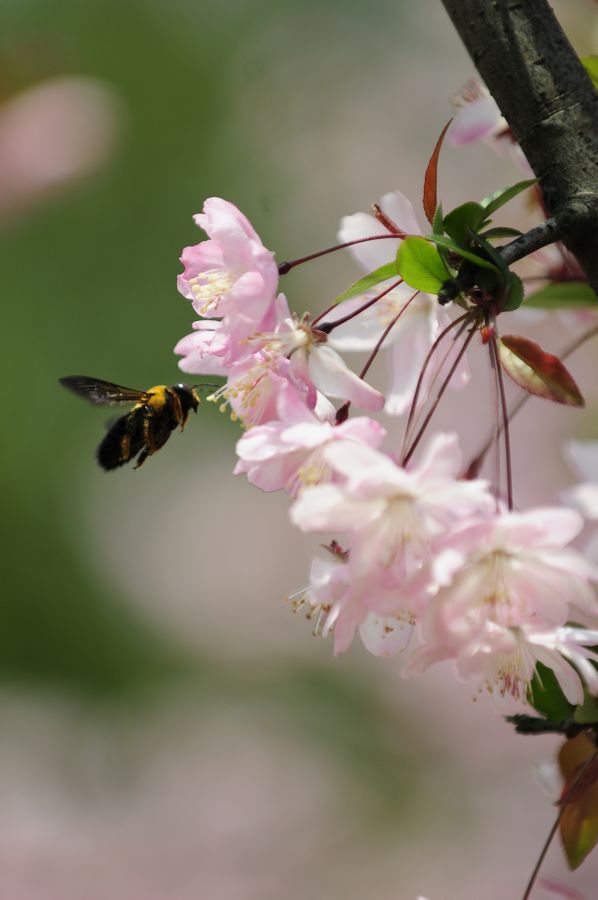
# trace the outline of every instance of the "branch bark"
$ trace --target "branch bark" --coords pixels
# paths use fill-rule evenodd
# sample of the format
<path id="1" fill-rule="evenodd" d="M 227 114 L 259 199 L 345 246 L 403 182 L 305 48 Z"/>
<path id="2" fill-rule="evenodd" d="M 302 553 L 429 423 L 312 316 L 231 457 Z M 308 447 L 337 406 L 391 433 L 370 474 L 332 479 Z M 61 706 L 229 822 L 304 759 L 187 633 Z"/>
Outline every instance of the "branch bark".
<path id="1" fill-rule="evenodd" d="M 574 50 L 567 39 L 546 0 L 441 0 L 480 74 L 496 101 L 538 178 L 549 212 L 558 219 L 565 244 L 576 257 L 594 289 L 598 293 L 598 95 Z"/>

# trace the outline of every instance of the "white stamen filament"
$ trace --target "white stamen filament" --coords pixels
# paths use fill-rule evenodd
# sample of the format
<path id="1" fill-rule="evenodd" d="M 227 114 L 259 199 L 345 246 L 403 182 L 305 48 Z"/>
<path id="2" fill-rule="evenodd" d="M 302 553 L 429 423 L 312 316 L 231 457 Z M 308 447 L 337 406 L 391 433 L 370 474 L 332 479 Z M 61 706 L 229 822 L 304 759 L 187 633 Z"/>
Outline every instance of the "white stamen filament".
<path id="1" fill-rule="evenodd" d="M 308 609 L 304 616 L 309 622 L 315 618 L 314 625 L 312 631 L 313 636 L 317 637 L 321 636 L 326 627 L 327 618 L 331 610 L 331 604 L 326 603 L 312 604 L 311 599 L 311 592 L 310 588 L 305 588 L 285 598 L 291 603 L 293 613 L 298 613 L 308 604 Z"/>

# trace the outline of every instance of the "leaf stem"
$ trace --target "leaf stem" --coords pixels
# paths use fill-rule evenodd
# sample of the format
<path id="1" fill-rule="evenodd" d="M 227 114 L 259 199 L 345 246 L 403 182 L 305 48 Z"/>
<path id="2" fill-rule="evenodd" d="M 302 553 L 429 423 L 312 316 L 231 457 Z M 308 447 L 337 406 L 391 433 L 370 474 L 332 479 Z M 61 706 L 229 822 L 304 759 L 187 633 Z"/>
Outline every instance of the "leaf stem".
<path id="1" fill-rule="evenodd" d="M 491 345 L 488 346 L 494 384 L 493 397 L 495 432 L 493 441 L 496 443 L 496 452 L 494 455 L 494 474 L 496 514 L 498 515 L 500 511 L 501 479 L 500 452 L 501 412 L 500 391 L 498 381 L 496 360 Z"/>
<path id="2" fill-rule="evenodd" d="M 512 463 L 509 424 L 509 417 L 506 399 L 503 374 L 499 356 L 496 334 L 493 334 L 490 342 L 491 352 L 493 356 L 497 381 L 499 389 L 500 403 L 502 415 L 502 430 L 504 433 L 506 468 L 507 494 L 507 501 L 509 513 L 513 510 L 513 496 Z"/>
<path id="3" fill-rule="evenodd" d="M 388 239 L 401 240 L 408 235 L 386 234 L 380 234 L 356 239 L 338 244 L 296 259 L 279 263 L 278 268 L 279 275 L 287 274 L 290 270 L 297 266 L 321 257 L 330 253 L 358 244 L 370 241 Z"/>
<path id="4" fill-rule="evenodd" d="M 447 334 L 458 325 L 463 322 L 470 314 L 469 310 L 451 322 L 437 337 L 430 348 L 426 356 L 417 381 L 416 388 L 411 405 L 405 430 L 405 434 L 403 442 L 403 452 L 407 443 L 409 435 L 413 422 L 419 397 L 423 384 L 423 380 L 429 364 L 437 348 Z"/>
<path id="5" fill-rule="evenodd" d="M 369 356 L 364 366 L 359 374 L 360 379 L 364 378 L 387 337 L 390 332 L 396 323 L 411 303 L 421 291 L 415 291 L 385 329 Z M 337 425 L 343 423 L 348 417 L 351 404 L 351 401 L 347 401 L 337 410 L 335 422 Z"/>
<path id="6" fill-rule="evenodd" d="M 477 330 L 475 322 L 471 328 L 467 337 L 464 341 L 462 346 L 446 378 L 441 386 L 433 403 L 409 449 L 403 458 L 401 463 L 404 467 L 409 461 L 421 439 L 439 403 L 471 341 Z"/>
<path id="7" fill-rule="evenodd" d="M 363 380 L 386 338 L 396 323 L 407 309 L 411 303 L 420 292 L 419 290 L 416 290 L 406 302 L 397 314 L 391 321 L 382 334 L 372 351 L 360 373 L 359 376 Z"/>
<path id="8" fill-rule="evenodd" d="M 335 328 L 342 324 L 346 323 L 377 302 L 391 291 L 403 283 L 403 279 L 399 279 L 374 297 L 367 301 L 357 309 L 341 318 L 328 323 L 324 323 L 318 328 L 328 334 Z M 335 303 L 314 319 L 311 324 L 314 325 L 335 308 L 338 304 Z"/>

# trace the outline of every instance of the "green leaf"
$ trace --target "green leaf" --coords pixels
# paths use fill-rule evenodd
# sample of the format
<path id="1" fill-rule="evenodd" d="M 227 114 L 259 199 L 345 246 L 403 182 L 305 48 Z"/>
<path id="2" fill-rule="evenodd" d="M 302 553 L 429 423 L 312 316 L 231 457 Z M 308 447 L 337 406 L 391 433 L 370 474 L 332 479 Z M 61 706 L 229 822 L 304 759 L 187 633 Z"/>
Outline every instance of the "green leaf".
<path id="1" fill-rule="evenodd" d="M 482 200 L 481 204 L 485 211 L 485 215 L 489 216 L 516 196 L 523 191 L 537 183 L 537 179 L 531 179 L 519 182 L 509 187 L 501 189 L 495 192 Z"/>
<path id="2" fill-rule="evenodd" d="M 583 704 L 575 708 L 574 721 L 583 724 L 593 724 L 598 722 L 598 699 L 586 692 Z"/>
<path id="3" fill-rule="evenodd" d="M 441 202 L 439 203 L 432 223 L 432 230 L 434 235 L 443 236 L 444 230 L 443 211 Z M 449 252 L 446 248 L 439 247 L 439 251 L 441 256 L 444 261 L 449 272 L 451 267 L 450 263 Z"/>
<path id="4" fill-rule="evenodd" d="M 570 868 L 574 869 L 578 868 L 598 842 L 598 760 L 596 747 L 588 734 L 582 733 L 564 743 L 559 752 L 559 765 L 565 781 L 560 800 L 562 811 L 559 826 L 560 835 Z"/>
<path id="5" fill-rule="evenodd" d="M 522 232 L 517 229 L 508 227 L 496 226 L 481 233 L 481 237 L 487 239 L 517 237 L 521 236 Z"/>
<path id="6" fill-rule="evenodd" d="M 509 272 L 507 283 L 508 286 L 505 299 L 502 305 L 501 311 L 512 311 L 520 307 L 524 297 L 524 287 L 521 278 L 512 272 Z"/>
<path id="7" fill-rule="evenodd" d="M 440 202 L 437 207 L 433 219 L 432 224 L 433 234 L 443 234 L 443 212 L 442 205 Z"/>
<path id="8" fill-rule="evenodd" d="M 470 231 L 477 232 L 487 215 L 486 211 L 479 203 L 473 202 L 467 202 L 452 210 L 445 218 L 443 223 L 444 231 L 453 239 L 458 243 L 466 246 L 470 243 L 469 236 Z"/>
<path id="9" fill-rule="evenodd" d="M 513 335 L 506 335 L 499 340 L 499 353 L 500 361 L 505 371 L 517 384 L 530 393 L 566 405 L 581 407 L 585 405 L 583 397 L 570 373 L 557 357 L 544 351 L 538 344 L 524 337 Z"/>
<path id="10" fill-rule="evenodd" d="M 433 234 L 426 236 L 426 240 L 430 241 L 441 247 L 451 250 L 462 258 L 470 261 L 482 268 L 486 268 L 493 271 L 498 272 L 497 265 L 465 248 L 450 238 L 439 235 Z"/>
<path id="11" fill-rule="evenodd" d="M 566 698 L 554 673 L 551 669 L 538 662 L 528 693 L 528 699 L 531 705 L 542 715 L 551 722 L 560 722 L 571 719 L 575 708 Z"/>
<path id="12" fill-rule="evenodd" d="M 590 55 L 581 58 L 581 61 L 594 86 L 594 88 L 598 90 L 598 56 L 594 55 Z"/>
<path id="13" fill-rule="evenodd" d="M 334 302 L 337 304 L 364 293 L 381 282 L 394 278 L 398 279 L 399 275 L 396 260 L 393 260 L 368 274 L 352 284 L 348 289 L 337 297 Z"/>
<path id="14" fill-rule="evenodd" d="M 573 309 L 591 307 L 598 309 L 598 297 L 587 282 L 554 282 L 528 296 L 525 301 L 525 306 L 548 309 Z"/>
<path id="15" fill-rule="evenodd" d="M 418 237 L 409 237 L 402 242 L 399 248 L 397 256 L 397 264 L 399 273 L 406 283 L 416 289 L 433 294 L 437 294 L 448 277 L 447 269 L 437 249 L 430 244 L 426 239 Z"/>
<path id="16" fill-rule="evenodd" d="M 494 247 L 482 236 L 478 234 L 470 233 L 472 240 L 482 247 L 487 254 L 494 263 L 496 267 L 502 274 L 505 281 L 507 281 L 509 276 L 509 270 L 503 256 L 498 249 Z"/>

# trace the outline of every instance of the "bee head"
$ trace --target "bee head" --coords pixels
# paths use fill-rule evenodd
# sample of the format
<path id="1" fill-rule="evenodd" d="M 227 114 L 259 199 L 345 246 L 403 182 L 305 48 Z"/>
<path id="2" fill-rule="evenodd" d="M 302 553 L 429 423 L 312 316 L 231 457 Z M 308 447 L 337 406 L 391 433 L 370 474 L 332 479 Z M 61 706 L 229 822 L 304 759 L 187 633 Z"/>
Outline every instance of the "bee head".
<path id="1" fill-rule="evenodd" d="M 182 383 L 179 383 L 174 386 L 180 398 L 183 408 L 188 409 L 193 409 L 196 413 L 200 402 L 199 395 L 195 388 Z"/>

